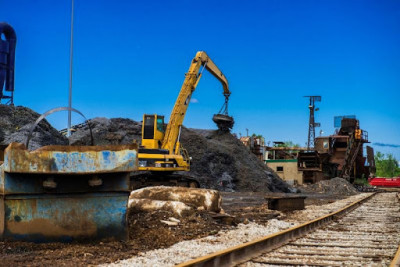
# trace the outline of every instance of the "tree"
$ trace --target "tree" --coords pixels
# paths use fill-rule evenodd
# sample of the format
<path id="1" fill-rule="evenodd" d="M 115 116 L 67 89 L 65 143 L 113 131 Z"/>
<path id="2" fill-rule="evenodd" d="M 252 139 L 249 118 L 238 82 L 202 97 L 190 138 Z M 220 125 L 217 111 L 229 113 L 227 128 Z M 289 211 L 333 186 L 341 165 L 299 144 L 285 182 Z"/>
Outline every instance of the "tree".
<path id="1" fill-rule="evenodd" d="M 278 144 L 278 147 L 300 147 L 300 145 L 298 144 L 296 144 L 291 141 L 286 141 L 282 144 Z"/>
<path id="2" fill-rule="evenodd" d="M 253 132 L 252 137 L 253 137 L 261 139 L 264 138 L 261 134 L 258 134 L 258 135 L 254 133 Z"/>
<path id="3" fill-rule="evenodd" d="M 387 178 L 400 176 L 400 168 L 398 160 L 391 154 L 390 153 L 386 155 L 385 154 L 378 151 L 375 156 L 376 174 L 379 177 L 389 177 Z"/>

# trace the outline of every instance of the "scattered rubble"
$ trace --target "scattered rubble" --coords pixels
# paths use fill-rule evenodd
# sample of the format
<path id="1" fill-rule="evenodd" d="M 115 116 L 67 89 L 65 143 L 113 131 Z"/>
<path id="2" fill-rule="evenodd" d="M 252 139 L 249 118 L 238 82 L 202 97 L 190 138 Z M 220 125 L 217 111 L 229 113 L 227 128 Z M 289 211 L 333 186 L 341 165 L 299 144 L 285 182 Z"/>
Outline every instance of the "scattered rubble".
<path id="1" fill-rule="evenodd" d="M 342 178 L 337 177 L 329 180 L 326 180 L 320 181 L 314 184 L 306 184 L 301 187 L 300 188 L 301 192 L 308 193 L 312 192 L 316 193 L 320 193 L 340 195 L 344 195 L 348 196 L 358 194 L 359 192 L 353 185 L 346 180 Z"/>
<path id="2" fill-rule="evenodd" d="M 12 106 L 0 104 L 0 145 L 7 145 L 13 142 L 26 143 L 31 127 L 36 120 L 41 115 L 28 108 L 20 106 Z M 34 150 L 46 145 L 68 145 L 68 139 L 55 129 L 44 119 L 39 124 L 35 129 L 29 144 L 29 150 Z"/>

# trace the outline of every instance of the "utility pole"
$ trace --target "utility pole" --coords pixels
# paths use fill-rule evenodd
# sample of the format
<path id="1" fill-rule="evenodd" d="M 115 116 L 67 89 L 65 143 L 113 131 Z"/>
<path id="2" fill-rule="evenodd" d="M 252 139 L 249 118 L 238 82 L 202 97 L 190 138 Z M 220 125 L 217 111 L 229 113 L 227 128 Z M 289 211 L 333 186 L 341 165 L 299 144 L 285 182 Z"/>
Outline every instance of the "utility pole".
<path id="1" fill-rule="evenodd" d="M 315 135 L 315 127 L 320 127 L 320 123 L 316 123 L 315 121 L 314 112 L 319 110 L 319 108 L 315 108 L 315 102 L 321 102 L 321 96 L 303 96 L 309 98 L 309 109 L 310 113 L 309 118 L 309 128 L 308 133 L 307 150 L 310 151 L 314 149 Z"/>
<path id="2" fill-rule="evenodd" d="M 72 70 L 73 64 L 73 36 L 74 16 L 74 0 L 71 0 L 71 18 L 70 47 L 70 57 L 69 76 L 69 95 L 68 108 L 69 106 L 68 115 L 68 119 L 67 136 L 69 137 L 71 134 L 71 121 L 72 113 L 71 115 L 72 103 L 72 74 L 73 68 Z"/>

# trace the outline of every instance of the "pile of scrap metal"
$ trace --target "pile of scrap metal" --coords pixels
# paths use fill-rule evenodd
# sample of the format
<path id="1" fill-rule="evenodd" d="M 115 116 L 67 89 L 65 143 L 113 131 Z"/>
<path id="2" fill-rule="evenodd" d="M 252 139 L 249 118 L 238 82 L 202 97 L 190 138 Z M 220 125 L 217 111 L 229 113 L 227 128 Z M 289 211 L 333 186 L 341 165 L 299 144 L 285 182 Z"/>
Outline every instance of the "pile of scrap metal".
<path id="1" fill-rule="evenodd" d="M 298 156 L 298 170 L 303 172 L 303 178 L 305 183 L 312 183 L 327 179 L 334 177 L 338 177 L 345 178 L 351 182 L 353 182 L 355 178 L 359 178 L 373 176 L 375 173 L 374 153 L 372 148 L 367 145 L 367 158 L 363 153 L 363 144 L 368 143 L 368 133 L 360 129 L 358 120 L 351 118 L 343 118 L 341 122 L 341 127 L 335 135 L 317 137 L 315 140 L 315 146 L 313 151 L 308 151 L 300 152 Z"/>
<path id="2" fill-rule="evenodd" d="M 85 240 L 108 239 L 123 240 L 128 238 L 127 220 L 126 216 L 129 193 L 129 176 L 130 172 L 137 170 L 138 149 L 136 144 L 108 146 L 45 146 L 34 151 L 28 151 L 24 144 L 12 143 L 1 153 L 0 166 L 0 240 L 15 240 L 39 242 L 49 242 L 54 241 L 69 242 L 77 240 Z"/>

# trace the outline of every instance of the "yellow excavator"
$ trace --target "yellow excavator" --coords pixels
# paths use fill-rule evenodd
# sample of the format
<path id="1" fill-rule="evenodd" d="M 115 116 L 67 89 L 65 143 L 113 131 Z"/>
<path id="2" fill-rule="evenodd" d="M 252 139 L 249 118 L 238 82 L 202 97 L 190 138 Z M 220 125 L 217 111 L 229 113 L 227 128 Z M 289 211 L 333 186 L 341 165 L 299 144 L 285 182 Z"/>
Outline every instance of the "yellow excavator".
<path id="1" fill-rule="evenodd" d="M 180 144 L 180 137 L 184 118 L 192 95 L 195 90 L 205 68 L 222 83 L 225 100 L 224 104 L 218 114 L 213 115 L 213 120 L 217 125 L 220 131 L 228 131 L 233 127 L 234 121 L 232 117 L 228 115 L 228 103 L 230 94 L 228 82 L 224 75 L 204 51 L 199 51 L 193 59 L 190 66 L 171 114 L 169 122 L 165 128 L 164 117 L 156 114 L 144 114 L 142 126 L 142 140 L 138 155 L 139 161 L 139 172 L 132 175 L 131 180 L 132 189 L 136 189 L 141 187 L 157 185 L 166 185 L 192 187 L 199 187 L 199 183 L 196 180 L 182 174 L 177 174 L 174 172 L 181 171 L 186 172 L 190 170 L 190 163 L 191 159 L 188 153 Z"/>

